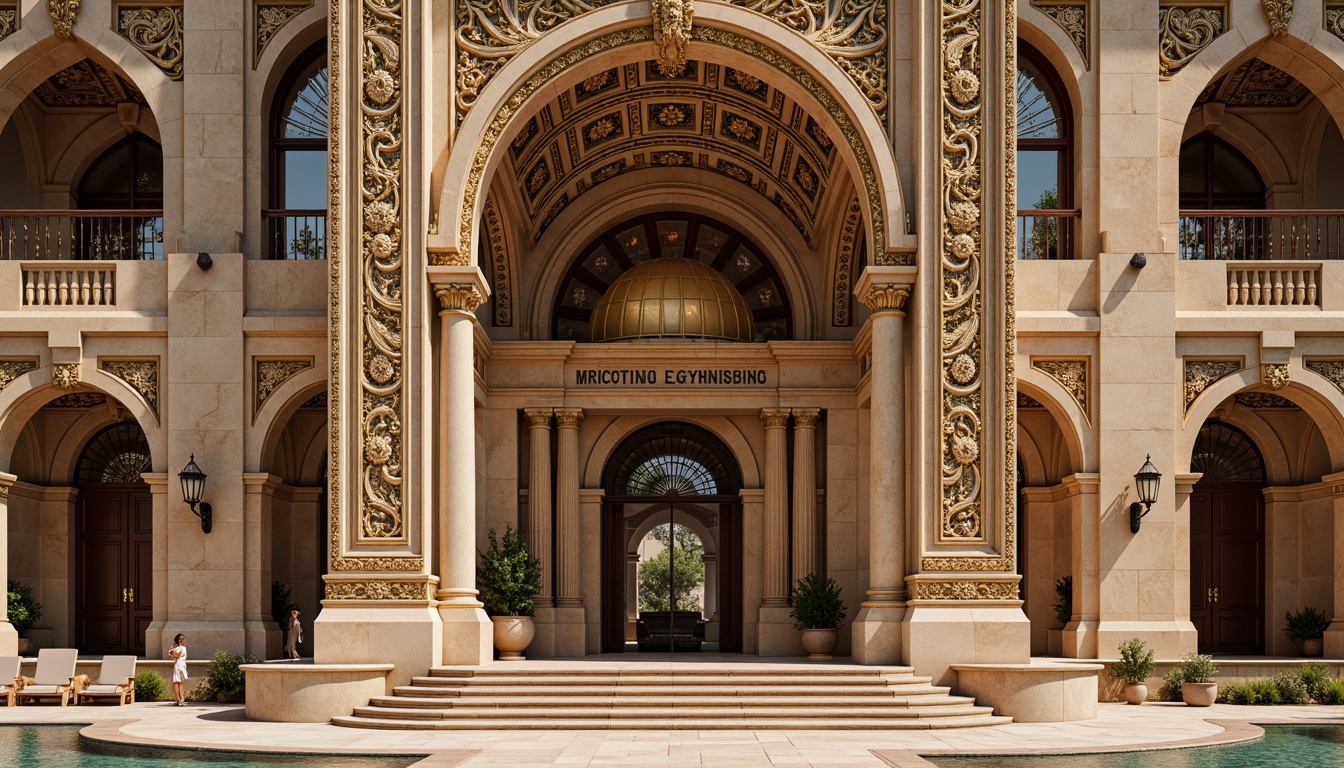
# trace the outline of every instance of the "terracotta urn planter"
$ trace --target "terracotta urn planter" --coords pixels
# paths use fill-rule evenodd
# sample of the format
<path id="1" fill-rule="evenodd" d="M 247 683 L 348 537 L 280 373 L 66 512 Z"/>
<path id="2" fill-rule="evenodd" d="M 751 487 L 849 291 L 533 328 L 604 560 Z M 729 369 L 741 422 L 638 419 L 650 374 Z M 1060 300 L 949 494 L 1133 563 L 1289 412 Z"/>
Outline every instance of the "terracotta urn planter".
<path id="1" fill-rule="evenodd" d="M 809 660 L 830 660 L 833 652 L 838 642 L 838 629 L 802 629 L 802 641 L 804 648 L 809 654 Z"/>
<path id="2" fill-rule="evenodd" d="M 1139 705 L 1146 701 L 1148 694 L 1148 689 L 1146 685 L 1142 684 L 1126 684 L 1123 689 L 1123 697 L 1130 705 Z"/>
<path id="3" fill-rule="evenodd" d="M 494 646 L 500 652 L 500 661 L 522 661 L 525 657 L 521 655 L 535 637 L 535 626 L 532 616 L 492 616 Z"/>
<path id="4" fill-rule="evenodd" d="M 32 640 L 29 638 L 20 636 L 18 640 L 17 652 L 21 657 L 32 655 Z"/>
<path id="5" fill-rule="evenodd" d="M 1302 640 L 1302 652 L 1305 657 L 1314 657 L 1318 658 L 1323 656 L 1323 638 L 1313 638 Z"/>
<path id="6" fill-rule="evenodd" d="M 1217 697 L 1217 683 L 1213 682 L 1205 683 L 1182 683 L 1182 696 L 1184 701 L 1188 706 L 1203 707 L 1209 707 L 1214 703 Z"/>

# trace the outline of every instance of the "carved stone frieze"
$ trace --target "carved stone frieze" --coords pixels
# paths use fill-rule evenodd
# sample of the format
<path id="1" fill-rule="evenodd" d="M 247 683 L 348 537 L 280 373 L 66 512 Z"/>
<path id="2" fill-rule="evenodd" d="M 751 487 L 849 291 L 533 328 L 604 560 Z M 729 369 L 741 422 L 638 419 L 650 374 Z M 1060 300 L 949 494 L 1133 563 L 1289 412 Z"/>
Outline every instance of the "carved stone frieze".
<path id="1" fill-rule="evenodd" d="M 313 367 L 312 357 L 303 359 L 255 359 L 254 396 L 254 418 L 273 393 L 286 381 L 303 370 Z"/>
<path id="2" fill-rule="evenodd" d="M 850 198 L 844 213 L 836 255 L 833 279 L 832 300 L 832 325 L 838 327 L 850 327 L 853 322 L 853 296 L 852 287 L 859 258 L 858 249 L 862 243 L 862 212 L 859 199 L 856 194 Z"/>
<path id="3" fill-rule="evenodd" d="M 919 600 L 961 601 L 966 600 L 1019 600 L 1019 583 L 1015 581 L 950 580 L 946 581 L 928 581 L 921 580 L 912 582 L 911 600 Z"/>
<path id="4" fill-rule="evenodd" d="M 1287 33 L 1293 10 L 1293 0 L 1261 0 L 1261 5 L 1269 25 L 1271 38 L 1278 39 Z"/>
<path id="5" fill-rule="evenodd" d="M 0 3 L 0 40 L 2 40 L 16 31 L 18 27 L 17 3 Z"/>
<path id="6" fill-rule="evenodd" d="M 1272 391 L 1276 391 L 1285 388 L 1291 381 L 1289 367 L 1287 364 L 1262 364 L 1262 383 L 1264 387 Z"/>
<path id="7" fill-rule="evenodd" d="M 76 388 L 80 383 L 80 363 L 57 363 L 53 365 L 53 382 L 59 388 L 68 390 Z"/>
<path id="8" fill-rule="evenodd" d="M 1326 30 L 1340 39 L 1344 40 L 1344 3 L 1337 0 L 1328 0 L 1325 5 L 1324 26 Z"/>
<path id="9" fill-rule="evenodd" d="M 651 0 L 651 14 L 653 25 L 653 39 L 658 72 L 665 77 L 677 77 L 682 75 L 685 70 L 687 62 L 686 50 L 689 44 L 693 25 L 694 7 L 694 0 Z"/>
<path id="10" fill-rule="evenodd" d="M 1303 364 L 1307 369 L 1323 377 L 1344 394 L 1344 359 L 1332 359 L 1330 360 L 1308 360 Z"/>
<path id="11" fill-rule="evenodd" d="M 1164 6 L 1159 7 L 1159 44 L 1160 78 L 1169 79 L 1225 31 L 1226 8 L 1221 5 L 1210 7 Z"/>
<path id="12" fill-rule="evenodd" d="M 85 409 L 107 405 L 107 396 L 99 392 L 74 392 L 70 394 L 60 396 L 49 402 L 43 407 L 47 409 Z"/>
<path id="13" fill-rule="evenodd" d="M 0 390 L 4 389 L 15 379 L 38 368 L 40 363 L 36 357 L 31 359 L 9 360 L 0 360 Z"/>
<path id="14" fill-rule="evenodd" d="M 331 560 L 331 570 L 335 572 L 355 572 L 359 571 L 378 572 L 415 572 L 423 569 L 423 557 L 378 557 L 356 558 L 337 557 Z"/>
<path id="15" fill-rule="evenodd" d="M 73 28 L 80 10 L 81 0 L 48 0 L 48 10 L 52 21 L 56 36 L 63 40 L 68 41 L 74 39 Z"/>
<path id="16" fill-rule="evenodd" d="M 1299 407 L 1294 402 L 1283 397 L 1265 392 L 1244 392 L 1235 395 L 1235 403 L 1242 407 L 1258 409 L 1290 409 Z"/>
<path id="17" fill-rule="evenodd" d="M 459 311 L 473 314 L 484 300 L 474 284 L 469 283 L 441 285 L 435 289 L 435 295 L 439 302 L 441 310 L 445 312 Z"/>
<path id="18" fill-rule="evenodd" d="M 312 6 L 312 0 L 292 0 L 288 2 L 260 2 L 256 4 L 254 15 L 254 66 L 275 34 L 290 20 Z"/>
<path id="19" fill-rule="evenodd" d="M 484 209 L 484 233 L 483 254 L 489 259 L 492 277 L 493 325 L 497 327 L 511 327 L 513 323 L 511 279 L 508 253 L 503 221 L 493 196 L 487 196 Z"/>
<path id="20" fill-rule="evenodd" d="M 1031 363 L 1032 367 L 1045 373 L 1056 381 L 1069 393 L 1085 414 L 1089 414 L 1089 361 L 1085 359 L 1042 359 L 1032 358 Z"/>
<path id="21" fill-rule="evenodd" d="M 328 333 L 328 389 L 325 400 L 328 422 L 327 496 L 328 556 L 329 567 L 337 571 L 346 537 L 342 534 L 345 529 L 343 475 L 344 445 L 342 403 L 349 396 L 345 391 L 342 376 L 346 359 L 341 339 L 343 332 L 343 298 L 348 290 L 343 279 L 345 267 L 344 262 L 342 213 L 343 209 L 341 190 L 345 186 L 342 174 L 344 153 L 340 141 L 330 141 L 328 148 Z M 330 126 L 342 126 L 343 55 L 329 55 L 328 70 L 329 93 L 328 100 Z M 339 51 L 344 36 L 341 14 L 345 0 L 328 0 L 328 46 L 330 51 Z"/>
<path id="22" fill-rule="evenodd" d="M 137 7 L 117 6 L 117 31 L 143 53 L 171 79 L 180 80 L 183 75 L 183 5 L 169 6 Z"/>
<path id="23" fill-rule="evenodd" d="M 326 599 L 333 600 L 429 600 L 432 593 L 430 583 L 423 581 L 392 581 L 371 580 L 352 582 L 339 581 L 326 583 Z"/>
<path id="24" fill-rule="evenodd" d="M 862 298 L 863 303 L 874 313 L 884 311 L 903 311 L 911 293 L 910 285 L 893 283 L 874 283 Z"/>
<path id="25" fill-rule="evenodd" d="M 1242 369 L 1244 363 L 1240 360 L 1218 359 L 1211 360 L 1186 358 L 1184 362 L 1184 404 L 1186 412 L 1202 392 L 1215 382 Z"/>
<path id="26" fill-rule="evenodd" d="M 1090 46 L 1088 24 L 1088 0 L 1031 0 L 1030 4 L 1052 20 L 1068 35 L 1079 51 L 1085 63 L 1090 69 Z"/>
<path id="27" fill-rule="evenodd" d="M 137 360 L 99 360 L 99 368 L 105 372 L 124 381 L 144 399 L 156 416 L 159 412 L 159 403 L 158 360 L 156 358 Z"/>
<path id="28" fill-rule="evenodd" d="M 1026 394 L 1019 391 L 1017 394 L 1017 400 L 1016 405 L 1019 410 L 1024 409 L 1044 409 L 1043 404 Z"/>

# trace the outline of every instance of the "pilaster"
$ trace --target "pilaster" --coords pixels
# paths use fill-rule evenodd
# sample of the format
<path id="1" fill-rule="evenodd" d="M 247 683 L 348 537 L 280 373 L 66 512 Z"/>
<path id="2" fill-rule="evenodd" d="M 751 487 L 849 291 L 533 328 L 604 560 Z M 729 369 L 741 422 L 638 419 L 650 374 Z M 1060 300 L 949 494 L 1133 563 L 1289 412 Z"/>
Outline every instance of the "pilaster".
<path id="1" fill-rule="evenodd" d="M 1344 558 L 1339 555 L 1344 552 L 1344 472 L 1322 476 L 1322 483 L 1330 483 L 1333 512 L 1333 535 L 1335 556 L 1333 566 L 1333 588 L 1334 602 L 1330 625 L 1324 635 L 1324 653 L 1326 658 L 1344 658 Z"/>
<path id="2" fill-rule="evenodd" d="M 8 516 L 8 500 L 10 488 L 17 479 L 17 476 L 6 472 L 0 472 L 0 581 L 8 582 L 8 533 L 9 529 Z M 7 618 L 7 591 L 0 595 L 0 656 L 18 656 L 18 634 Z"/>
<path id="3" fill-rule="evenodd" d="M 763 656 L 798 655 L 802 650 L 800 637 L 792 627 L 789 603 L 789 501 L 787 435 L 790 409 L 769 408 L 762 410 L 760 416 L 765 428 L 764 512 L 763 516 L 764 546 L 762 555 L 763 573 L 763 598 L 758 617 L 757 654 Z"/>
<path id="4" fill-rule="evenodd" d="M 551 476 L 551 431 L 552 409 L 548 408 L 525 409 L 530 435 L 527 504 L 527 537 L 529 554 L 541 562 L 542 590 L 534 601 L 534 624 L 537 631 L 527 653 L 536 659 L 554 656 L 554 631 L 552 531 Z"/>
<path id="5" fill-rule="evenodd" d="M 582 409 L 572 408 L 555 409 L 557 430 L 556 505 L 557 578 L 555 607 L 555 655 L 560 656 L 582 656 L 586 651 L 586 612 L 582 596 L 582 562 L 584 555 L 581 532 L 581 509 L 578 446 L 578 432 L 584 416 Z"/>

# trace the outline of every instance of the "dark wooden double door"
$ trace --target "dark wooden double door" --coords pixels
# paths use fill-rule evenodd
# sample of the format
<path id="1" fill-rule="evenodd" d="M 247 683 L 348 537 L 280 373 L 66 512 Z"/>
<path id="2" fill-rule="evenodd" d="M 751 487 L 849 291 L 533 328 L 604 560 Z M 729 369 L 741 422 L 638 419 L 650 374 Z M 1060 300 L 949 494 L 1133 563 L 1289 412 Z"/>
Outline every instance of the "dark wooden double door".
<path id="1" fill-rule="evenodd" d="M 1258 485 L 1197 485 L 1190 497 L 1190 619 L 1198 632 L 1199 652 L 1256 655 L 1264 653 L 1265 623 L 1265 559 L 1264 554 L 1265 520 L 1262 490 Z"/>
<path id="2" fill-rule="evenodd" d="M 146 631 L 152 619 L 152 499 L 148 486 L 141 484 L 106 484 L 79 488 L 75 526 L 75 596 L 76 600 L 75 633 L 76 646 L 85 654 L 144 654 Z"/>

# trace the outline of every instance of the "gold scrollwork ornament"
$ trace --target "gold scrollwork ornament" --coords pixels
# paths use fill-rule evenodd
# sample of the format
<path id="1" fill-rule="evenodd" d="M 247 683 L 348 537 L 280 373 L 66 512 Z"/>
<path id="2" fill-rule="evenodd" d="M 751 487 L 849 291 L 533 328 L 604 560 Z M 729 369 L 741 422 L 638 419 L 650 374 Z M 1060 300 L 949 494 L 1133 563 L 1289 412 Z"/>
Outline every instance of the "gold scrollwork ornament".
<path id="1" fill-rule="evenodd" d="M 687 61 L 686 52 L 691 36 L 694 11 L 694 0 L 652 0 L 653 40 L 659 73 L 666 77 L 678 77 L 685 71 Z"/>
<path id="2" fill-rule="evenodd" d="M 48 0 L 48 8 L 56 36 L 62 40 L 69 41 L 74 37 L 73 28 L 80 10 L 81 0 Z"/>

